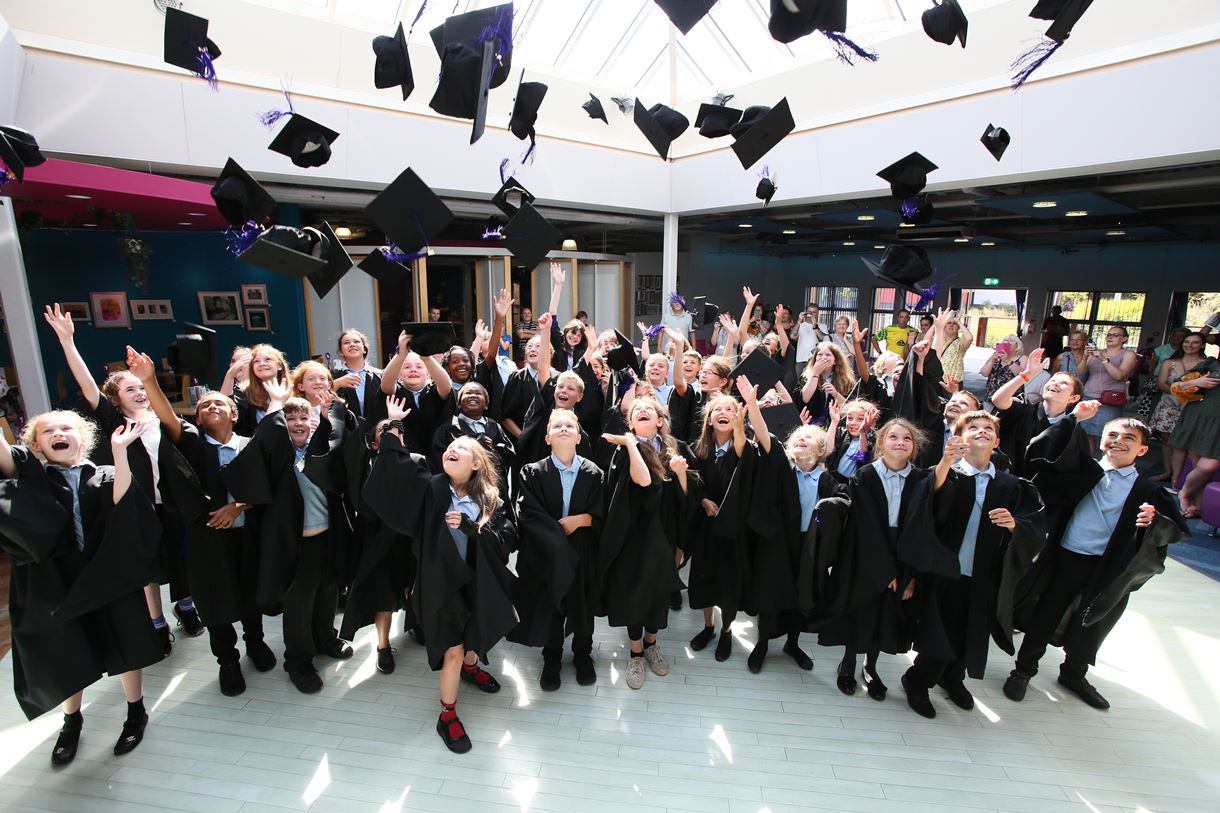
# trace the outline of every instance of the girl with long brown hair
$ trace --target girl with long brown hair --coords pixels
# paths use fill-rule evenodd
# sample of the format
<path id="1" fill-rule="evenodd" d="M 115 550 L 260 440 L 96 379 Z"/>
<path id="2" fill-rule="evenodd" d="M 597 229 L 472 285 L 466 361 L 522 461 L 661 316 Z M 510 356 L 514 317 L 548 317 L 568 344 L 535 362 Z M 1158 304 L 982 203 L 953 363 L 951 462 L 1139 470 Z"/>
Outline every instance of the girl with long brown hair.
<path id="1" fill-rule="evenodd" d="M 270 344 L 258 344 L 251 348 L 246 388 L 242 390 L 234 390 L 232 395 L 238 407 L 238 420 L 234 430 L 237 434 L 250 437 L 267 412 L 271 399 L 264 385 L 268 380 L 286 384 L 291 380 L 291 370 L 284 353 Z"/>

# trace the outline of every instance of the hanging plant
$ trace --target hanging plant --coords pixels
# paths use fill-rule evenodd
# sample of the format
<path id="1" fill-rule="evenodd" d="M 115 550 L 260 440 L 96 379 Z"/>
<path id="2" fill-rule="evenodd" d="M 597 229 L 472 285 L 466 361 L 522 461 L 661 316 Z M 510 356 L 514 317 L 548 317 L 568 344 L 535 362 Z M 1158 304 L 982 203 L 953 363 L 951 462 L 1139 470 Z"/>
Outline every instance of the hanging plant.
<path id="1" fill-rule="evenodd" d="M 152 252 L 146 241 L 136 237 L 124 236 L 117 239 L 126 267 L 128 279 L 137 287 L 144 287 L 147 283 L 149 271 L 149 262 Z"/>

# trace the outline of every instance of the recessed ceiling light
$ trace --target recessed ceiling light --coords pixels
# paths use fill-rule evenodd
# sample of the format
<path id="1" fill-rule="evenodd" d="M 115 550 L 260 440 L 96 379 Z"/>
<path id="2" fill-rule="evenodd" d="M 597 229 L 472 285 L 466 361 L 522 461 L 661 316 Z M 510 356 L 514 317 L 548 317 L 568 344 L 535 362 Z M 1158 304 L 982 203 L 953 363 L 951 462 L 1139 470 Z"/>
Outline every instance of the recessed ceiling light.
<path id="1" fill-rule="evenodd" d="M 82 226 L 85 227 L 96 228 L 98 224 L 94 223 L 83 223 Z"/>
<path id="2" fill-rule="evenodd" d="M 1123 230 L 1110 230 L 1105 233 L 1106 236 L 1125 236 L 1126 232 Z"/>
<path id="3" fill-rule="evenodd" d="M 189 212 L 187 216 L 198 217 L 206 217 L 207 215 L 206 213 L 194 212 Z"/>
<path id="4" fill-rule="evenodd" d="M 798 232 L 794 229 L 786 229 L 781 232 L 785 235 L 794 235 Z"/>
<path id="5" fill-rule="evenodd" d="M 178 222 L 178 225 L 183 226 L 192 226 L 194 222 L 185 221 L 187 222 Z"/>
<path id="6" fill-rule="evenodd" d="M 739 228 L 752 228 L 753 224 L 747 223 L 742 223 L 738 224 Z"/>
<path id="7" fill-rule="evenodd" d="M 875 220 L 875 216 L 866 214 L 861 214 L 863 215 L 858 215 L 856 219 L 861 222 L 870 222 Z"/>
<path id="8" fill-rule="evenodd" d="M 954 239 L 954 243 L 968 243 L 970 238 L 966 237 L 959 237 Z"/>
<path id="9" fill-rule="evenodd" d="M 342 226 L 337 226 L 334 230 L 336 236 L 341 239 L 346 239 L 352 237 L 352 231 L 350 227 Z"/>
<path id="10" fill-rule="evenodd" d="M 1036 201 L 1032 203 L 1032 208 L 1040 209 L 1049 208 L 1054 208 L 1058 205 L 1056 201 Z"/>
<path id="11" fill-rule="evenodd" d="M 91 200 L 92 196 L 88 195 L 74 194 L 68 194 L 64 196 L 71 199 L 84 200 Z"/>
<path id="12" fill-rule="evenodd" d="M 877 250 L 884 250 L 886 246 L 882 245 L 874 245 L 873 248 Z"/>
<path id="13" fill-rule="evenodd" d="M 995 242 L 991 241 L 985 241 L 980 243 L 981 246 L 990 247 L 994 246 L 997 244 Z"/>
<path id="14" fill-rule="evenodd" d="M 1083 217 L 1089 215 L 1088 211 L 1084 210 L 1072 210 L 1064 213 L 1064 217 Z"/>
<path id="15" fill-rule="evenodd" d="M 898 228 L 912 228 L 916 225 L 912 223 L 900 223 Z"/>
<path id="16" fill-rule="evenodd" d="M 847 247 L 852 247 L 856 245 L 857 244 L 853 241 L 843 241 L 842 246 Z"/>

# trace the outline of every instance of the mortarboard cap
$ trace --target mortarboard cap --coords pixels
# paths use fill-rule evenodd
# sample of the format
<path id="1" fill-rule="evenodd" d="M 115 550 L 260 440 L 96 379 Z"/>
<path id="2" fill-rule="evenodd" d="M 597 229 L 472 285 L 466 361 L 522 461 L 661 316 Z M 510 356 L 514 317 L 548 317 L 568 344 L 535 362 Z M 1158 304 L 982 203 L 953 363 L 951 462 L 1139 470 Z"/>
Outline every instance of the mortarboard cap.
<path id="1" fill-rule="evenodd" d="M 919 247 L 900 245 L 893 245 L 886 248 L 880 264 L 867 258 L 861 258 L 874 275 L 885 282 L 911 292 L 922 294 L 924 290 L 917 284 L 931 276 L 932 271 L 926 251 Z"/>
<path id="2" fill-rule="evenodd" d="M 781 403 L 770 406 L 761 409 L 761 413 L 769 432 L 782 441 L 786 440 L 791 433 L 802 424 L 798 409 L 794 403 Z"/>
<path id="3" fill-rule="evenodd" d="M 751 352 L 734 367 L 731 373 L 732 377 L 737 378 L 743 375 L 747 377 L 751 383 L 758 386 L 758 395 L 760 399 L 783 378 L 783 370 L 770 356 L 764 346 L 760 343 L 756 349 Z"/>
<path id="4" fill-rule="evenodd" d="M 327 222 L 323 221 L 317 228 L 326 239 L 326 249 L 322 256 L 326 263 L 323 267 L 309 274 L 308 280 L 320 299 L 324 298 L 352 268 L 353 264 L 351 259 L 341 242 Z"/>
<path id="5" fill-rule="evenodd" d="M 847 21 L 846 0 L 798 0 L 771 0 L 771 15 L 768 22 L 768 29 L 773 39 L 782 43 L 790 43 L 815 31 L 838 32 L 845 32 Z"/>
<path id="6" fill-rule="evenodd" d="M 25 167 L 41 165 L 46 160 L 40 151 L 35 137 L 27 131 L 13 126 L 0 126 L 0 159 L 19 182 L 23 181 Z"/>
<path id="7" fill-rule="evenodd" d="M 1037 0 L 1034 9 L 1027 15 L 1031 18 L 1046 20 L 1054 20 L 1065 8 L 1070 0 Z"/>
<path id="8" fill-rule="evenodd" d="M 540 82 L 531 82 L 527 83 L 523 81 L 524 71 L 522 71 L 514 103 L 509 125 L 509 129 L 518 139 L 523 140 L 529 138 L 532 144 L 535 137 L 535 124 L 537 120 L 540 106 L 548 90 L 548 86 Z"/>
<path id="9" fill-rule="evenodd" d="M 985 147 L 991 154 L 995 160 L 999 161 L 1010 143 L 1011 137 L 1006 129 L 989 124 L 985 130 L 980 140 Z"/>
<path id="10" fill-rule="evenodd" d="M 633 118 L 636 125 L 644 134 L 659 156 L 666 160 L 671 143 L 690 127 L 690 123 L 686 117 L 674 109 L 662 104 L 657 104 L 646 110 L 637 97 L 634 102 Z"/>
<path id="11" fill-rule="evenodd" d="M 481 53 L 483 41 L 493 43 L 494 67 L 489 84 L 483 85 L 485 89 L 498 87 L 506 81 L 511 72 L 513 4 L 512 2 L 451 16 L 429 33 L 437 53 L 444 63 L 444 52 L 449 45 L 464 44 Z"/>
<path id="12" fill-rule="evenodd" d="M 548 252 L 560 242 L 562 234 L 552 225 L 529 203 L 523 203 L 519 210 L 509 221 L 503 230 L 505 246 L 512 253 L 515 265 L 524 265 L 531 270 L 546 258 Z"/>
<path id="13" fill-rule="evenodd" d="M 494 43 L 489 39 L 476 46 L 462 42 L 447 44 L 442 55 L 442 69 L 436 90 L 428 106 L 443 115 L 474 120 L 470 143 L 475 143 L 481 136 L 484 130 L 490 77 L 495 67 Z"/>
<path id="14" fill-rule="evenodd" d="M 409 272 L 408 268 L 400 263 L 390 260 L 382 246 L 371 251 L 357 266 L 370 276 L 382 283 L 389 283 L 395 280 L 404 278 Z"/>
<path id="15" fill-rule="evenodd" d="M 640 362 L 634 347 L 629 339 L 616 329 L 615 334 L 619 343 L 605 354 L 606 363 L 613 371 L 619 371 L 630 369 L 638 376 L 640 372 Z"/>
<path id="16" fill-rule="evenodd" d="M 589 93 L 590 99 L 581 105 L 590 118 L 599 119 L 608 125 L 608 120 L 600 99 L 592 93 Z"/>
<path id="17" fill-rule="evenodd" d="M 449 322 L 404 322 L 401 326 L 402 330 L 411 337 L 409 349 L 422 356 L 432 356 L 447 352 L 456 342 L 456 335 L 453 324 Z"/>
<path id="18" fill-rule="evenodd" d="M 715 324 L 719 320 L 720 311 L 719 307 L 712 303 L 707 302 L 705 296 L 697 296 L 693 298 L 694 312 L 693 327 L 698 328 Z"/>
<path id="19" fill-rule="evenodd" d="M 418 252 L 433 238 L 452 222 L 454 217 L 448 206 L 408 167 L 364 208 L 364 212 L 403 253 L 409 254 Z"/>
<path id="20" fill-rule="evenodd" d="M 373 39 L 372 48 L 376 56 L 374 71 L 374 86 L 380 90 L 400 85 L 403 101 L 407 99 L 414 89 L 413 73 L 403 25 L 399 22 L 395 34 L 391 36 L 378 36 Z"/>
<path id="21" fill-rule="evenodd" d="M 743 111 L 739 109 L 729 107 L 724 104 L 704 103 L 700 105 L 695 124 L 701 135 L 707 138 L 719 138 L 730 134 L 731 128 L 740 121 Z"/>
<path id="22" fill-rule="evenodd" d="M 735 139 L 732 148 L 744 168 L 748 169 L 760 159 L 786 136 L 794 130 L 795 126 L 787 99 L 785 98 L 772 108 L 757 106 L 747 108 L 739 122 L 730 130 Z"/>
<path id="23" fill-rule="evenodd" d="M 318 230 L 313 228 L 298 229 L 293 227 L 278 225 L 266 229 L 248 249 L 237 257 L 243 262 L 270 271 L 292 277 L 304 278 L 323 269 L 327 264 L 329 253 L 329 239 Z"/>
<path id="24" fill-rule="evenodd" d="M 1045 33 L 1047 37 L 1059 43 L 1065 42 L 1069 37 L 1074 26 L 1088 9 L 1093 0 L 1066 0 L 1053 13 L 1053 22 Z"/>
<path id="25" fill-rule="evenodd" d="M 300 114 L 292 113 L 283 127 L 268 148 L 289 157 L 294 165 L 304 168 L 310 168 L 325 165 L 331 158 L 331 144 L 339 138 L 340 134 Z"/>
<path id="26" fill-rule="evenodd" d="M 756 198 L 764 201 L 764 207 L 768 204 L 776 192 L 777 186 L 771 178 L 767 177 L 763 177 L 759 181 L 755 191 Z"/>
<path id="27" fill-rule="evenodd" d="M 927 184 L 926 174 L 939 168 L 918 152 L 913 152 L 877 173 L 878 176 L 890 183 L 891 192 L 895 197 L 905 198 L 919 193 Z"/>
<path id="28" fill-rule="evenodd" d="M 616 106 L 619 108 L 621 113 L 625 115 L 632 111 L 634 108 L 636 100 L 629 97 L 611 97 Z"/>
<path id="29" fill-rule="evenodd" d="M 197 74 L 202 74 L 204 70 L 200 54 L 206 49 L 211 61 L 221 57 L 221 51 L 207 35 L 209 23 L 207 19 L 180 10 L 171 6 L 166 6 L 165 13 L 163 61 Z"/>
<path id="30" fill-rule="evenodd" d="M 207 382 L 215 381 L 217 350 L 216 330 L 189 322 L 183 322 L 180 331 L 166 350 L 166 358 L 174 374 L 194 377 Z"/>
<path id="31" fill-rule="evenodd" d="M 709 13 L 716 0 L 655 0 L 656 4 L 661 8 L 675 26 L 685 35 L 705 16 Z"/>
<path id="32" fill-rule="evenodd" d="M 260 223 L 274 212 L 276 203 L 269 193 L 230 156 L 217 181 L 211 189 L 211 194 L 221 215 L 233 226 L 240 228 L 248 221 Z"/>
<path id="33" fill-rule="evenodd" d="M 492 202 L 506 217 L 511 218 L 516 215 L 522 205 L 534 203 L 535 197 L 514 177 L 509 177 L 504 183 L 493 198 Z"/>
<path id="34" fill-rule="evenodd" d="M 946 45 L 951 45 L 955 39 L 965 48 L 967 35 L 968 21 L 957 0 L 937 0 L 938 4 L 924 11 L 921 18 L 925 33 L 933 40 Z"/>

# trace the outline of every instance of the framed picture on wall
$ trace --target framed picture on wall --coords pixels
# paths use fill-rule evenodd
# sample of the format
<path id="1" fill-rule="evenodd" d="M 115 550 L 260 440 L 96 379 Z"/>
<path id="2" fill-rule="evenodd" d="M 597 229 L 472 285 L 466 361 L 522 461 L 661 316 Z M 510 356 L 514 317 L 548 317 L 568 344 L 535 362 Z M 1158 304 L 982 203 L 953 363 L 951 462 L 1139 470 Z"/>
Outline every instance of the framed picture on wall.
<path id="1" fill-rule="evenodd" d="M 200 309 L 202 325 L 234 325 L 239 326 L 243 324 L 240 304 L 239 293 L 230 291 L 202 291 L 197 293 Z"/>
<path id="2" fill-rule="evenodd" d="M 131 316 L 126 293 L 122 291 L 113 292 L 91 292 L 89 297 L 94 326 L 100 328 L 131 328 Z"/>
<path id="3" fill-rule="evenodd" d="M 130 304 L 133 320 L 173 320 L 172 304 L 170 300 L 131 300 Z"/>
<path id="4" fill-rule="evenodd" d="M 250 307 L 245 309 L 245 326 L 248 331 L 255 332 L 271 332 L 269 311 L 269 307 Z"/>
<path id="5" fill-rule="evenodd" d="M 243 284 L 241 287 L 241 298 L 244 305 L 264 306 L 268 304 L 267 286 L 264 284 Z"/>
<path id="6" fill-rule="evenodd" d="M 63 313 L 71 315 L 74 322 L 91 322 L 91 314 L 88 302 L 63 302 L 61 306 Z"/>

